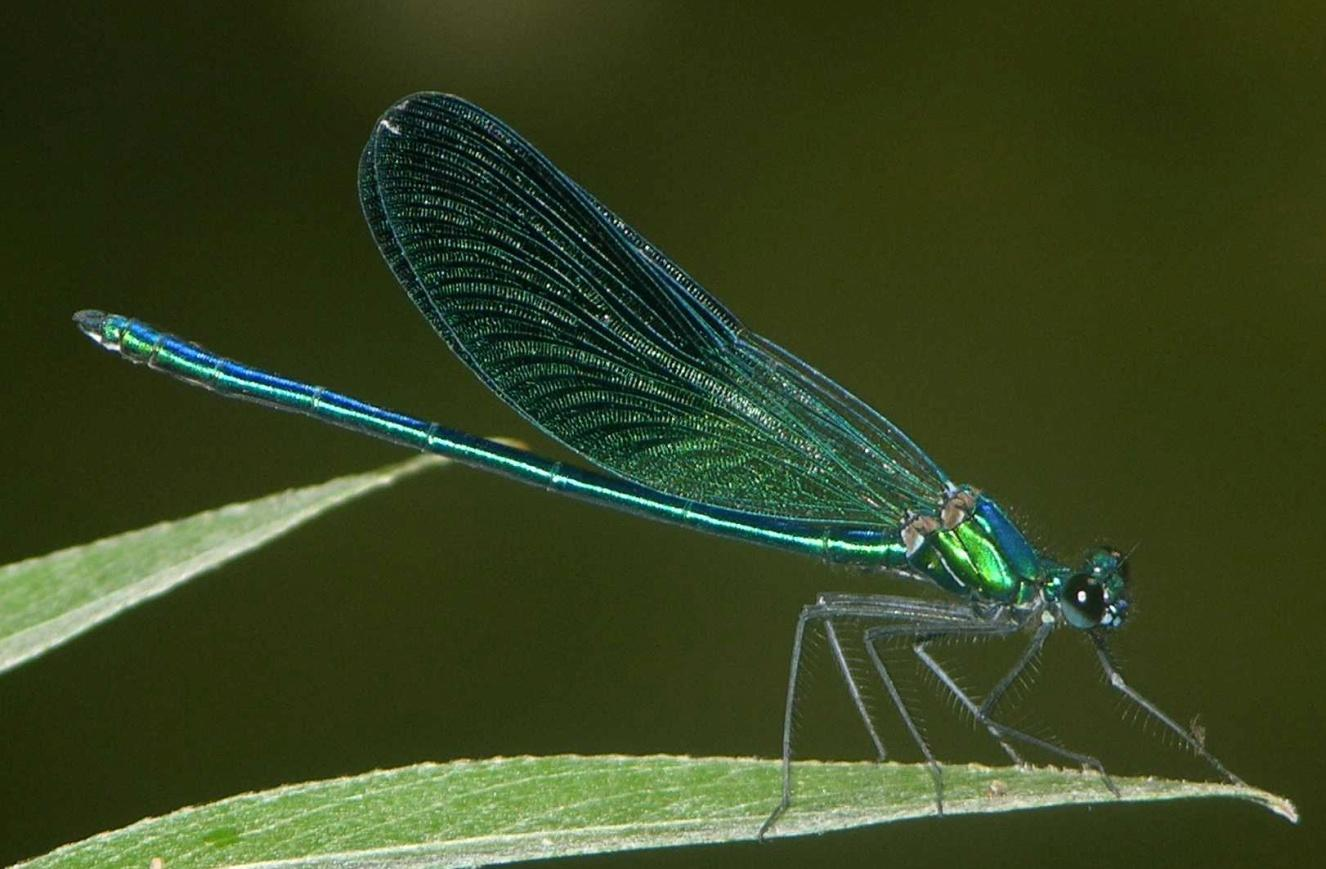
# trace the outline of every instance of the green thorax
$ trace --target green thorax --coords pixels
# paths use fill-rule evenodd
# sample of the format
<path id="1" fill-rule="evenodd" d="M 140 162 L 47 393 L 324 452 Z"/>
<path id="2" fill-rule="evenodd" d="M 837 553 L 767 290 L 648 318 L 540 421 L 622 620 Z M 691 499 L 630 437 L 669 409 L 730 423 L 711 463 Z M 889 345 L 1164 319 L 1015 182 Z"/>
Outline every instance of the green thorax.
<path id="1" fill-rule="evenodd" d="M 904 534 L 910 566 L 947 591 L 956 594 L 1016 605 L 1029 603 L 1035 598 L 1040 584 L 1042 569 L 1041 559 L 996 502 L 974 490 L 963 488 L 946 502 L 939 517 L 915 517 Z"/>

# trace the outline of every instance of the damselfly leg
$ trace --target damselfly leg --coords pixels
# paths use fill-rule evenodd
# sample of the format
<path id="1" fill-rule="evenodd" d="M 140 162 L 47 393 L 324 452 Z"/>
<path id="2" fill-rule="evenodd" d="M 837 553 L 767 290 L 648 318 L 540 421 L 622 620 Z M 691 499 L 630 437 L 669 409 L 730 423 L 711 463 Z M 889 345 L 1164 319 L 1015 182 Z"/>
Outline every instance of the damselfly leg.
<path id="1" fill-rule="evenodd" d="M 1110 655 L 1107 643 L 1104 637 L 1093 633 L 1092 638 L 1099 661 L 1110 685 L 1179 737 L 1186 747 L 1204 760 L 1223 777 L 1232 784 L 1246 785 L 1242 779 L 1228 770 L 1219 760 L 1206 749 L 1203 740 L 1198 739 L 1190 730 L 1181 726 L 1152 702 L 1127 684 Z"/>
<path id="2" fill-rule="evenodd" d="M 876 672 L 913 740 L 929 764 L 935 783 L 937 808 L 942 813 L 943 794 L 940 768 L 877 649 L 875 642 L 889 635 L 921 637 L 942 635 L 1003 636 L 1019 631 L 1024 624 L 1001 607 L 989 607 L 979 610 L 967 604 L 926 601 L 906 597 L 824 593 L 801 611 L 795 630 L 782 733 L 782 793 L 779 803 L 760 829 L 759 836 L 763 836 L 791 804 L 793 727 L 807 627 L 823 623 L 830 649 L 857 711 L 881 760 L 887 755 L 863 699 L 863 694 L 847 661 L 835 624 L 843 621 L 875 623 L 864 635 L 867 653 Z M 1005 746 L 1011 757 L 1018 760 L 1011 747 Z"/>
<path id="3" fill-rule="evenodd" d="M 825 619 L 824 624 L 825 636 L 842 678 L 848 690 L 855 709 L 860 717 L 876 752 L 877 759 L 880 763 L 887 759 L 887 752 L 864 701 L 862 693 L 853 675 L 832 620 Z"/>
<path id="4" fill-rule="evenodd" d="M 991 714 L 996 706 L 1010 688 L 1019 681 L 1025 671 L 1039 655 L 1045 641 L 1055 628 L 1054 621 L 1042 621 L 1025 649 L 1019 658 L 1001 680 L 992 687 L 980 705 L 980 711 L 986 715 Z M 1014 758 L 1015 762 L 1022 763 L 1018 759 Z"/>
<path id="5" fill-rule="evenodd" d="M 1011 743 L 1015 742 L 1034 747 L 1100 773 L 1106 786 L 1117 795 L 1118 791 L 1096 758 L 1075 752 L 997 721 L 992 716 L 993 709 L 1036 657 L 1055 624 L 1043 620 L 1011 669 L 997 682 L 982 703 L 977 703 L 927 650 L 927 645 L 937 639 L 954 637 L 993 638 L 1009 636 L 1025 629 L 1040 612 L 1016 613 L 1006 607 L 926 601 L 906 597 L 825 593 L 801 612 L 796 627 L 787 692 L 782 737 L 782 791 L 780 801 L 759 831 L 762 838 L 791 804 L 793 725 L 807 628 L 822 623 L 832 656 L 881 761 L 887 754 L 870 715 L 838 635 L 837 623 L 850 621 L 870 624 L 862 638 L 868 657 L 908 733 L 930 767 L 935 786 L 937 812 L 943 813 L 943 783 L 941 769 L 879 652 L 880 643 L 902 637 L 910 638 L 917 658 L 999 744 L 1016 765 L 1025 763 Z"/>

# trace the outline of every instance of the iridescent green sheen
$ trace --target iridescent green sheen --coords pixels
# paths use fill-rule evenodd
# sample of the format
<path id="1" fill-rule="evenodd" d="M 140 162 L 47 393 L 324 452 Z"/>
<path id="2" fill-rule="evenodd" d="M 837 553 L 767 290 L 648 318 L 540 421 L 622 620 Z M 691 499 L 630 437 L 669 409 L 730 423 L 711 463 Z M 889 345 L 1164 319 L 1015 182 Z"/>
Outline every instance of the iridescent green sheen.
<path id="1" fill-rule="evenodd" d="M 1006 602 L 1014 600 L 1023 580 L 1013 574 L 1005 558 L 986 528 L 974 519 L 958 525 L 953 532 L 970 558 L 970 562 L 974 568 L 973 587 L 979 596 Z"/>
<path id="2" fill-rule="evenodd" d="M 1022 581 L 1011 575 L 1006 563 L 995 544 L 975 522 L 969 520 L 951 529 L 941 529 L 930 534 L 918 557 L 914 555 L 912 563 L 941 587 L 952 593 L 1006 602 L 1016 599 Z"/>
<path id="3" fill-rule="evenodd" d="M 978 500 L 971 517 L 979 523 L 996 543 L 998 549 L 1007 560 L 1007 566 L 1013 575 L 1025 581 L 1030 581 L 1040 577 L 1043 571 L 1041 558 L 995 501 L 982 495 Z"/>

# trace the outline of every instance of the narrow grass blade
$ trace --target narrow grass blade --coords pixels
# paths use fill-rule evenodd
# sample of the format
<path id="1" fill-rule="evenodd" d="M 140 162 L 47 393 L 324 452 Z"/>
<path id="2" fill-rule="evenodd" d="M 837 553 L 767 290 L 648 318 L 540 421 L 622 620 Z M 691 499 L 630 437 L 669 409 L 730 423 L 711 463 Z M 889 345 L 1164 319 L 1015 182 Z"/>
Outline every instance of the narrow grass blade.
<path id="1" fill-rule="evenodd" d="M 654 756 L 552 756 L 425 764 L 242 795 L 144 821 L 64 847 L 24 865 L 30 867 L 144 867 L 157 857 L 169 868 L 246 865 L 366 867 L 395 866 L 455 867 L 500 864 L 522 860 L 661 847 L 752 840 L 779 793 L 779 763 L 772 760 Z M 1298 814 L 1286 799 L 1255 789 L 1222 784 L 1115 777 L 1122 797 L 1113 797 L 1097 776 L 1076 771 L 946 766 L 946 814 L 991 813 L 1071 804 L 1155 801 L 1224 796 L 1254 802 L 1294 822 Z M 933 789 L 928 769 L 920 764 L 798 763 L 796 801 L 770 836 L 795 836 L 934 815 Z"/>
<path id="2" fill-rule="evenodd" d="M 0 673 L 39 655 L 127 609 L 260 546 L 295 527 L 348 500 L 445 460 L 421 457 L 369 473 L 341 477 L 318 485 L 290 490 L 244 503 L 239 503 L 0 567 Z"/>

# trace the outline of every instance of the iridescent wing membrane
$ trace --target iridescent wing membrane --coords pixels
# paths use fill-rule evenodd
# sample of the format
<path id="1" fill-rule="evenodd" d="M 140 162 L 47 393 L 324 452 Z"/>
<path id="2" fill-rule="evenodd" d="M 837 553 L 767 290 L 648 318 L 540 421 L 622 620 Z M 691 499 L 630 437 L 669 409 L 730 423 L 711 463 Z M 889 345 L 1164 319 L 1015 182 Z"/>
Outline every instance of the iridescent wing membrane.
<path id="1" fill-rule="evenodd" d="M 390 268 L 432 326 L 493 391 L 541 429 L 602 469 L 667 494 L 740 511 L 789 519 L 886 525 L 899 523 L 907 511 L 934 512 L 947 479 L 927 456 L 882 416 L 787 352 L 754 334 L 661 252 L 604 207 L 501 121 L 457 97 L 427 93 L 406 98 L 383 115 L 366 145 L 360 164 L 360 203 Z"/>

